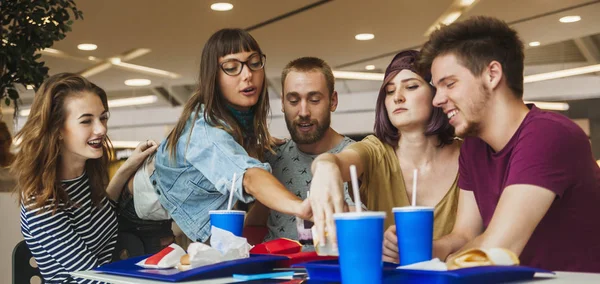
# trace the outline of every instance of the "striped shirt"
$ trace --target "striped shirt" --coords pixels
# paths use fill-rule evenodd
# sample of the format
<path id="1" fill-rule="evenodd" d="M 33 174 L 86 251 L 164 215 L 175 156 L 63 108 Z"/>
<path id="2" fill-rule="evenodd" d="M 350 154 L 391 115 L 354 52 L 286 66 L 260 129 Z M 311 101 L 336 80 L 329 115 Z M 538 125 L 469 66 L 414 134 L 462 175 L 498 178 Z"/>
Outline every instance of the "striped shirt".
<path id="1" fill-rule="evenodd" d="M 28 211 L 28 206 L 21 204 L 21 231 L 28 246 L 37 263 L 45 283 L 99 283 L 94 281 L 71 277 L 69 272 L 89 270 L 110 262 L 117 238 L 117 221 L 114 204 L 106 198 L 102 200 L 100 208 L 93 206 L 91 199 L 91 193 L 88 176 L 84 174 L 76 179 L 62 181 L 64 187 L 73 204 L 78 204 L 67 208 L 57 209 L 53 216 L 52 209 L 36 214 L 41 210 L 51 208 L 51 200 L 46 206 Z"/>

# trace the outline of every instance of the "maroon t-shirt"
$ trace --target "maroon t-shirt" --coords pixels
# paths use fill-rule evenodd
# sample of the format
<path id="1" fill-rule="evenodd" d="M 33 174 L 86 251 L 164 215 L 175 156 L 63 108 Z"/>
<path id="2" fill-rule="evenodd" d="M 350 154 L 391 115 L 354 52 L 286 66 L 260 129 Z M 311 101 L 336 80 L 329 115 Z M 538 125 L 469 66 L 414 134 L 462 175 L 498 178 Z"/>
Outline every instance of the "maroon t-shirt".
<path id="1" fill-rule="evenodd" d="M 531 109 L 511 139 L 501 151 L 496 152 L 481 139 L 473 137 L 466 138 L 462 146 L 459 161 L 459 188 L 466 190 L 473 191 L 485 229 L 489 225 L 503 190 L 508 186 L 518 184 L 528 184 L 543 187 L 555 193 L 556 198 L 549 209 L 536 228 L 520 256 L 522 265 L 551 270 L 568 271 L 600 272 L 600 169 L 594 160 L 588 138 L 580 127 L 564 116 L 556 113 L 542 111 L 534 106 L 528 105 Z"/>

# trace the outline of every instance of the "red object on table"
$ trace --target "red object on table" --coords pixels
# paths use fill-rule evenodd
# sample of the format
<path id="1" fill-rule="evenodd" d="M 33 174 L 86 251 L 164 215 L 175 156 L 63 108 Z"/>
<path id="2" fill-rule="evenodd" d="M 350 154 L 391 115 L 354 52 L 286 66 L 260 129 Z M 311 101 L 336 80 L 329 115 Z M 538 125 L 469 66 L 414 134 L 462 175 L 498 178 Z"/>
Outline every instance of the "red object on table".
<path id="1" fill-rule="evenodd" d="M 265 226 L 245 226 L 243 230 L 243 237 L 245 237 L 250 245 L 256 245 L 262 243 L 264 239 L 268 232 L 268 228 Z"/>
<path id="2" fill-rule="evenodd" d="M 262 243 L 255 246 L 249 252 L 253 254 L 268 254 L 288 257 L 289 261 L 283 261 L 280 263 L 281 267 L 288 267 L 294 264 L 311 261 L 321 260 L 338 259 L 334 256 L 320 256 L 315 252 L 302 252 L 302 245 L 298 241 L 282 238 Z"/>

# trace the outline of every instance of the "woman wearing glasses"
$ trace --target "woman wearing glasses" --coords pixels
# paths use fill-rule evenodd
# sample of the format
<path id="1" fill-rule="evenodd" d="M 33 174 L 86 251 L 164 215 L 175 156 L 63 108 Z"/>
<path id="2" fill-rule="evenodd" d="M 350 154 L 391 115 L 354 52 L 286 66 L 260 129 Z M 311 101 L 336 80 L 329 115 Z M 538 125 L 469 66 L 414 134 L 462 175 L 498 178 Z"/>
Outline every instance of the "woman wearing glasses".
<path id="1" fill-rule="evenodd" d="M 234 189 L 234 201 L 251 202 L 256 198 L 264 205 L 280 212 L 309 219 L 310 206 L 291 193 L 270 174 L 270 165 L 262 162 L 264 152 L 272 150 L 274 143 L 267 129 L 267 116 L 270 109 L 264 67 L 266 58 L 254 38 L 248 33 L 239 29 L 223 29 L 212 35 L 205 45 L 202 53 L 198 88 L 186 104 L 177 124 L 159 147 L 155 156 L 149 158 L 131 180 L 125 192 L 131 194 L 135 202 L 130 202 L 123 215 L 133 222 L 140 219 L 153 220 L 167 220 L 172 218 L 187 236 L 193 241 L 206 241 L 210 235 L 209 211 L 226 209 L 230 190 Z M 161 246 L 168 245 L 164 241 Z M 232 180 L 235 172 L 236 179 Z"/>

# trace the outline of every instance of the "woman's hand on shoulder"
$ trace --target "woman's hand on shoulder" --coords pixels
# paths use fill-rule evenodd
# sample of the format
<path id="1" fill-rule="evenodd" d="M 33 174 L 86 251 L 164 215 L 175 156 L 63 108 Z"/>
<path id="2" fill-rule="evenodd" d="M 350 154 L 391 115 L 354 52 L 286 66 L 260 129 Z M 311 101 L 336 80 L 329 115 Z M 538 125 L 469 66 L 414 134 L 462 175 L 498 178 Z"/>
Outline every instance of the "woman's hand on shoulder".
<path id="1" fill-rule="evenodd" d="M 140 166 L 145 160 L 147 158 L 158 149 L 159 144 L 152 140 L 146 140 L 146 141 L 139 143 L 137 147 L 134 150 L 130 157 L 125 162 L 122 167 L 133 171 L 137 170 Z"/>

